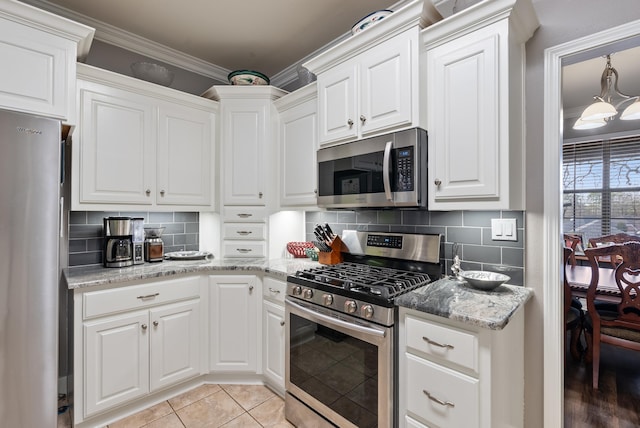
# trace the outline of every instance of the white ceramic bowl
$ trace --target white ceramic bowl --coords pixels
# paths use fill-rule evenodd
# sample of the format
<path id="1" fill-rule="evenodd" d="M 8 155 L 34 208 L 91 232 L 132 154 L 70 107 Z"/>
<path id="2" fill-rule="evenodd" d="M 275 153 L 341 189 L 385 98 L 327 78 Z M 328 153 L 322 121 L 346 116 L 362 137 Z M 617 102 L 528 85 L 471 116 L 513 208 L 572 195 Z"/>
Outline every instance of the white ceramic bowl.
<path id="1" fill-rule="evenodd" d="M 174 78 L 174 73 L 169 70 L 165 67 L 158 64 L 143 62 L 131 63 L 131 69 L 133 73 L 134 77 L 157 84 L 164 86 L 169 86 L 172 82 Z"/>
<path id="2" fill-rule="evenodd" d="M 482 290 L 492 290 L 510 280 L 510 276 L 494 272 L 482 271 L 461 271 L 459 274 L 468 284 L 475 288 Z"/>
<path id="3" fill-rule="evenodd" d="M 365 29 L 381 20 L 392 13 L 394 11 L 386 9 L 375 11 L 367 15 L 353 25 L 351 31 L 353 35 L 365 30 Z"/>

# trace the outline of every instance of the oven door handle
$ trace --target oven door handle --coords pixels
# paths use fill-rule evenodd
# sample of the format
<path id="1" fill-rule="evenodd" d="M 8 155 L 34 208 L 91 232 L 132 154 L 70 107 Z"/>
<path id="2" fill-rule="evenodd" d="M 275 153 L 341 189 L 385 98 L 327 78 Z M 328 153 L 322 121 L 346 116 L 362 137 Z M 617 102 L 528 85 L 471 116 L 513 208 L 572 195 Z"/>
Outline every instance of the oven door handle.
<path id="1" fill-rule="evenodd" d="M 319 322 L 332 325 L 333 326 L 338 326 L 343 328 L 355 330 L 361 333 L 371 335 L 382 338 L 386 337 L 386 331 L 372 327 L 368 327 L 349 322 L 323 314 L 314 311 L 296 303 L 286 298 L 285 302 L 304 314 L 309 319 L 315 322 Z"/>
<path id="2" fill-rule="evenodd" d="M 383 158 L 383 183 L 385 194 L 385 196 L 388 201 L 392 201 L 391 183 L 391 179 L 390 174 L 391 170 L 390 166 L 391 162 L 391 157 L 392 141 L 388 141 L 385 146 Z"/>

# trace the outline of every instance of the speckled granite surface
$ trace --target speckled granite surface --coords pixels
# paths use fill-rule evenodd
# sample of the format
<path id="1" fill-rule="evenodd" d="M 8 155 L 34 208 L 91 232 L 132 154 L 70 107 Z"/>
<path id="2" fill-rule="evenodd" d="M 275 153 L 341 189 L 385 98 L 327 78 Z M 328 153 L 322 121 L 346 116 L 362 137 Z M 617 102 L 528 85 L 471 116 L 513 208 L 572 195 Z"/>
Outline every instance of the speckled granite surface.
<path id="1" fill-rule="evenodd" d="M 511 316 L 531 298 L 533 293 L 531 289 L 519 286 L 503 285 L 490 292 L 473 289 L 465 283 L 449 279 L 442 279 L 396 298 L 395 304 L 469 324 L 494 330 L 500 330 L 507 325 Z M 319 265 L 307 258 L 274 260 L 256 259 L 235 259 L 184 261 L 173 261 L 167 260 L 157 263 L 151 263 L 123 268 L 90 267 L 65 269 L 64 273 L 69 289 L 78 289 L 102 285 L 124 283 L 131 281 L 158 278 L 181 274 L 205 274 L 217 271 L 253 271 L 265 272 L 284 281 L 288 275 L 300 270 Z"/>
<path id="2" fill-rule="evenodd" d="M 491 291 L 483 291 L 472 288 L 464 282 L 453 279 L 446 278 L 434 282 L 426 286 L 398 297 L 395 301 L 398 306 L 405 307 L 488 329 L 495 330 L 503 329 L 508 323 L 513 314 L 524 305 L 533 295 L 533 289 L 520 286 L 502 285 Z"/>
<path id="3" fill-rule="evenodd" d="M 260 271 L 269 273 L 274 276 L 283 279 L 288 275 L 305 268 L 318 265 L 318 263 L 306 258 L 273 260 L 257 259 L 243 259 L 201 260 L 190 261 L 184 260 L 166 260 L 156 263 L 149 263 L 121 268 L 105 268 L 100 266 L 65 269 L 64 273 L 69 289 L 76 289 L 108 284 L 114 284 L 137 280 L 159 278 L 179 274 L 205 274 L 216 271 Z"/>

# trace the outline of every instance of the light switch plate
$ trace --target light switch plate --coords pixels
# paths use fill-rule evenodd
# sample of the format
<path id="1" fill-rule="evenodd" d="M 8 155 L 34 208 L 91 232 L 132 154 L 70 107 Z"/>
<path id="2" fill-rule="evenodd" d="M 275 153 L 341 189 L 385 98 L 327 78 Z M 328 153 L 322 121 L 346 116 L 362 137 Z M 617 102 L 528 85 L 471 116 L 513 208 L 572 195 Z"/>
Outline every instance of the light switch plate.
<path id="1" fill-rule="evenodd" d="M 501 241 L 517 241 L 517 235 L 516 218 L 512 219 L 491 219 L 492 233 L 492 240 Z"/>

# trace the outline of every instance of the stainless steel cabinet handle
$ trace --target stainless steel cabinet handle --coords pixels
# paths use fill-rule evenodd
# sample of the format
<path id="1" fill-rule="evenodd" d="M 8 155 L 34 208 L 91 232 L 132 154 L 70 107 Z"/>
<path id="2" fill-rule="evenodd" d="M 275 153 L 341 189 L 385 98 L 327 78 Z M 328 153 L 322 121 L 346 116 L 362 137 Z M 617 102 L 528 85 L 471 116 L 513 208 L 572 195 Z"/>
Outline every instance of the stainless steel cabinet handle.
<path id="1" fill-rule="evenodd" d="M 252 251 L 251 249 L 243 248 L 237 248 L 236 250 L 241 253 L 247 253 Z"/>
<path id="2" fill-rule="evenodd" d="M 454 346 L 447 344 L 442 344 L 438 342 L 432 340 L 424 336 L 421 338 L 428 343 L 435 346 L 443 348 L 452 349 L 454 349 Z"/>
<path id="3" fill-rule="evenodd" d="M 159 324 L 159 322 L 157 321 L 153 321 L 154 328 L 155 326 L 156 328 Z"/>
<path id="4" fill-rule="evenodd" d="M 141 326 L 142 330 L 146 330 L 147 329 L 147 325 L 146 324 L 142 324 Z"/>
<path id="5" fill-rule="evenodd" d="M 441 180 L 436 178 L 434 181 L 434 183 L 436 186 L 440 186 L 441 184 Z"/>
<path id="6" fill-rule="evenodd" d="M 146 189 L 145 193 L 148 197 L 149 195 L 150 197 L 151 191 L 150 189 Z"/>
<path id="7" fill-rule="evenodd" d="M 347 123 L 350 129 L 352 127 L 354 123 L 352 119 L 348 119 Z"/>
<path id="8" fill-rule="evenodd" d="M 364 124 L 366 121 L 366 117 L 363 115 L 361 115 L 360 118 L 361 123 Z"/>
<path id="9" fill-rule="evenodd" d="M 455 404 L 449 401 L 443 401 L 432 395 L 427 391 L 423 389 L 423 393 L 431 400 L 443 406 L 455 407 Z"/>
<path id="10" fill-rule="evenodd" d="M 161 196 L 164 196 L 165 194 L 165 190 L 161 190 L 160 193 Z"/>
<path id="11" fill-rule="evenodd" d="M 271 293 L 278 294 L 280 293 L 280 290 L 279 290 L 269 287 L 269 290 Z"/>
<path id="12" fill-rule="evenodd" d="M 282 326 L 286 325 L 285 324 L 285 321 L 281 321 L 280 324 Z"/>
<path id="13" fill-rule="evenodd" d="M 238 217 L 243 218 L 248 218 L 252 216 L 252 214 L 246 213 L 241 213 L 237 214 Z"/>
<path id="14" fill-rule="evenodd" d="M 154 293 L 156 294 L 152 294 L 141 296 L 137 296 L 137 299 L 145 300 L 147 299 L 151 299 L 156 297 L 159 296 L 159 293 Z"/>
<path id="15" fill-rule="evenodd" d="M 244 236 L 248 235 L 252 233 L 251 231 L 237 231 L 236 233 L 240 235 Z"/>

